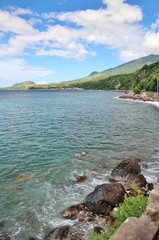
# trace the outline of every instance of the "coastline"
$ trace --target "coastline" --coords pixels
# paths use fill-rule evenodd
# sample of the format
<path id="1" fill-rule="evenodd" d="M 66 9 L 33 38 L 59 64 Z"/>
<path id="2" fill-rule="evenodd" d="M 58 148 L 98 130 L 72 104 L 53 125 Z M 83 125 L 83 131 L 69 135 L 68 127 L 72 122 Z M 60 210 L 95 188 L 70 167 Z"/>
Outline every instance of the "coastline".
<path id="1" fill-rule="evenodd" d="M 117 160 L 125 158 L 126 157 L 122 155 L 130 155 L 139 157 L 137 156 L 141 155 L 136 153 L 137 151 L 132 152 L 125 149 L 124 154 L 122 153 L 120 156 L 120 152 L 116 151 L 117 147 L 116 149 L 111 141 L 109 145 L 105 146 L 110 148 L 112 146 L 113 149 L 110 151 L 116 152 L 116 154 L 110 155 L 108 156 L 111 156 L 111 160 L 109 160 L 106 154 L 107 152 L 109 155 L 108 149 L 107 147 L 105 152 L 105 149 L 101 148 L 99 149 L 98 154 L 94 155 L 97 150 L 93 151 L 93 154 L 88 151 L 87 147 L 83 145 L 83 146 L 82 150 L 86 151 L 87 156 L 82 158 L 83 159 L 78 159 L 78 156 L 74 155 L 75 152 L 75 155 L 78 151 L 80 153 L 82 151 L 75 150 L 70 153 L 75 157 L 72 157 L 72 158 L 71 163 L 77 167 L 77 171 L 73 169 L 70 176 L 70 174 L 68 174 L 65 178 L 67 184 L 72 181 L 73 182 L 69 185 L 72 187 L 69 188 L 70 192 L 69 193 L 68 198 L 70 197 L 69 201 L 71 204 L 75 204 L 81 201 L 81 198 L 79 201 L 78 189 L 81 191 L 82 188 L 82 191 L 81 195 L 85 196 L 86 195 L 86 191 L 83 191 L 84 188 L 87 188 L 87 191 L 89 190 L 91 193 L 92 189 L 91 189 L 93 184 L 90 182 L 94 181 L 94 185 L 98 185 L 104 183 L 107 178 L 107 174 L 112 167 L 112 166 L 116 165 Z M 39 181 L 41 186 L 42 185 L 44 180 L 44 187 L 47 188 L 48 186 L 48 191 L 46 191 L 46 194 L 51 192 L 53 187 L 55 186 L 53 180 L 53 174 L 51 174 L 51 180 L 49 183 L 48 178 L 46 184 L 45 181 L 45 177 L 38 176 L 39 173 L 36 173 L 35 178 L 25 183 L 24 187 L 24 191 L 29 184 L 33 185 L 35 180 L 35 182 Z M 128 120 L 128 124 L 130 122 L 129 115 L 131 119 L 131 116 L 129 112 L 130 109 L 137 108 L 139 112 L 142 112 L 142 118 L 144 115 L 145 117 L 144 112 L 147 107 L 146 105 L 141 107 L 140 104 L 130 104 L 132 103 L 126 104 L 122 101 L 118 104 L 126 108 L 125 114 L 127 114 L 122 117 L 128 116 L 129 122 Z M 60 225 L 69 224 L 71 220 L 67 220 L 59 218 L 58 219 L 53 216 L 50 222 L 50 218 L 48 218 L 47 222 L 50 228 L 50 224 L 52 224 L 54 228 L 55 227 Z M 86 182 L 80 183 L 74 183 L 76 174 L 82 175 L 82 174 L 86 176 L 87 178 Z M 114 96 L 120 95 L 122 94 L 116 93 L 117 94 L 112 93 L 112 95 L 108 94 L 109 96 L 108 101 L 106 97 L 107 94 L 104 91 L 101 95 L 105 96 L 103 100 L 104 106 L 105 104 L 105 100 L 107 100 L 109 104 L 106 105 L 110 104 L 109 100 L 113 100 Z M 39 230 L 40 233 L 36 234 L 38 235 L 32 234 L 32 239 L 35 235 L 35 239 L 39 240 L 43 238 L 40 238 L 43 233 L 42 234 Z M 151 107 L 148 107 L 148 112 L 152 110 L 153 111 L 158 113 L 155 108 Z M 11 190 L 14 194 L 14 195 L 19 192 L 23 193 L 23 189 L 19 190 L 21 191 Z M 115 135 L 115 133 L 119 133 L 117 132 L 113 132 L 113 128 L 111 132 L 112 139 L 114 139 Z M 66 206 L 62 207 L 62 211 L 71 205 L 69 204 L 63 204 Z M 103 167 L 107 168 L 106 169 L 102 169 L 100 168 L 104 165 L 100 165 L 104 162 L 108 165 Z M 65 181 L 61 181 L 61 179 L 57 180 L 62 182 L 61 183 L 61 185 L 65 186 Z M 66 152 L 61 156 L 65 156 L 65 157 L 66 159 L 71 158 L 70 156 L 66 157 Z M 142 160 L 146 161 L 147 158 L 142 155 L 141 158 Z M 127 132 L 124 132 L 124 134 L 119 135 L 124 137 L 127 136 Z M 82 109 L 82 114 L 84 113 L 84 109 L 86 109 L 86 104 Z M 94 163 L 92 165 L 88 163 L 93 159 Z M 65 99 L 67 99 L 71 97 L 65 94 L 64 96 L 66 96 Z M 155 153 L 154 147 L 150 150 L 154 149 L 153 153 L 157 156 L 158 153 Z M 91 93 L 91 101 L 93 100 L 92 96 L 97 96 Z M 70 198 L 71 194 L 75 194 L 74 198 Z M 97 118 L 98 125 L 99 127 L 99 114 Z M 32 105 L 30 103 L 29 105 L 29 109 L 30 111 Z M 41 101 L 39 102 L 43 104 L 47 102 L 43 101 Z M 22 106 L 25 111 L 26 109 L 24 105 L 24 103 Z M 151 170 L 151 165 L 150 164 L 149 170 L 143 170 L 147 171 Z M 51 104 L 52 102 L 52 98 L 53 94 L 51 95 L 50 93 L 51 99 Z M 117 102 L 116 99 L 113 106 L 118 103 Z M 25 212 L 24 214 L 22 213 L 21 217 L 25 216 Z M 134 129 L 130 128 L 129 128 L 131 132 Z M 103 121 L 101 127 L 103 130 Z M 103 132 L 106 136 L 107 132 Z M 60 215 L 61 211 L 58 211 L 59 215 Z M 78 132 L 79 135 L 79 128 L 77 128 Z M 141 144 L 146 145 L 144 141 L 143 143 Z M 72 189 L 73 189 L 77 190 L 73 192 Z M 40 92 L 39 97 L 41 97 L 41 93 Z M 130 139 L 126 137 L 130 141 L 131 141 L 131 137 Z M 46 160 L 45 165 L 47 165 L 47 161 Z M 37 183 L 36 184 L 36 186 L 40 186 Z M 60 194 L 61 198 L 64 196 Z M 24 173 L 20 172 L 19 175 Z M 39 187 L 40 191 L 41 190 L 43 189 Z M 21 237 L 20 240 L 25 238 Z M 112 108 L 110 108 L 110 111 L 112 111 Z M 46 207 L 46 205 L 44 202 L 44 206 Z M 50 210 L 54 212 L 54 209 Z M 88 217 L 92 218 L 92 215 Z M 104 116 L 105 112 L 104 112 L 103 117 L 104 119 Z M 85 129 L 83 132 L 86 133 Z M 120 140 L 122 144 L 121 137 L 120 139 Z M 114 163 L 111 162 L 113 159 Z M 46 215 L 42 216 L 45 218 Z M 89 94 L 87 93 L 87 91 L 85 95 Z M 143 136 L 141 130 L 141 135 Z M 93 134 L 94 136 L 92 137 L 97 137 Z M 146 176 L 148 173 L 146 171 Z M 52 198 L 52 200 L 54 196 L 53 194 Z M 33 217 L 34 215 L 34 210 L 33 212 Z M 96 97 L 96 102 L 98 99 L 98 98 L 97 99 Z M 30 199 L 32 198 L 29 195 Z M 47 136 L 45 139 L 47 140 Z M 149 160 L 148 158 L 148 162 L 149 164 Z M 43 171 L 44 173 L 44 169 L 43 167 Z M 66 198 L 64 198 L 65 202 Z M 57 212 L 58 208 L 56 208 Z M 90 225 L 92 224 L 90 221 Z M 94 126 L 94 122 L 93 125 L 91 126 Z M 152 152 L 151 154 L 148 155 L 152 155 Z M 99 104 L 96 105 L 99 106 Z M 54 165 L 51 166 L 54 167 Z M 26 168 L 25 171 L 27 171 Z M 46 177 L 48 177 L 47 174 Z M 98 96 L 99 97 L 100 93 Z M 47 106 L 46 104 L 44 105 Z M 51 110 L 50 108 L 49 111 Z M 81 108 L 80 111 L 81 113 Z M 133 115 L 133 110 L 132 113 Z M 48 114 L 47 117 L 49 116 Z M 157 114 L 156 117 L 158 116 Z M 105 123 L 105 118 L 104 121 Z M 140 122 L 139 120 L 138 123 Z M 142 141 L 142 136 L 141 139 Z M 157 150 L 157 145 L 156 148 Z M 101 158 L 99 157 L 102 156 Z M 87 167 L 90 166 L 89 168 Z M 60 186 L 59 184 L 58 187 Z M 45 201 L 47 200 L 46 198 Z"/>
<path id="2" fill-rule="evenodd" d="M 131 92 L 127 92 L 125 93 L 117 98 L 120 98 L 118 99 L 131 100 L 129 101 L 143 102 L 151 104 L 157 107 L 158 109 L 159 107 L 159 100 L 147 96 L 146 92 L 141 93 L 139 94 L 135 94 Z"/>

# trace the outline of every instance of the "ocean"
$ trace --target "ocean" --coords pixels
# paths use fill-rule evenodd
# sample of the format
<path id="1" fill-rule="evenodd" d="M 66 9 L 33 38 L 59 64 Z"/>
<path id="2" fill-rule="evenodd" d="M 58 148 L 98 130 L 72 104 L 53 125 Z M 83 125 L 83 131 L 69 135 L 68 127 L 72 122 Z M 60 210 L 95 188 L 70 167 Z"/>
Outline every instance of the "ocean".
<path id="1" fill-rule="evenodd" d="M 142 168 L 142 172 L 146 177 L 149 182 L 156 182 L 159 177 L 159 108 L 151 104 L 139 102 L 122 100 L 117 98 L 123 93 L 111 91 L 43 90 L 30 90 L 26 91 L 0 91 L 0 234 L 8 233 L 12 240 L 29 240 L 30 237 L 37 237 L 42 240 L 52 227 L 62 224 L 68 223 L 68 220 L 64 220 L 61 213 L 68 207 L 83 201 L 84 197 L 94 189 L 96 185 L 108 182 L 110 171 L 122 160 L 128 158 L 140 158 L 142 163 L 147 163 L 148 169 Z M 86 181 L 79 183 L 76 182 L 76 177 L 80 175 L 86 175 Z M 83 156 L 80 154 L 84 152 Z"/>

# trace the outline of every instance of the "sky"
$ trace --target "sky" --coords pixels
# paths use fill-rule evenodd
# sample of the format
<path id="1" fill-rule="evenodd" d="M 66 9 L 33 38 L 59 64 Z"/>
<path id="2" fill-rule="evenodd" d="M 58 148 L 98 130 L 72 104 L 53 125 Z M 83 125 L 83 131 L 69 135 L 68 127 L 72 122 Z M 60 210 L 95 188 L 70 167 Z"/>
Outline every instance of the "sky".
<path id="1" fill-rule="evenodd" d="M 152 54 L 159 54 L 159 0 L 68 0 L 0 0 L 0 87 L 10 86 L 16 83 L 24 81 L 33 81 L 37 83 L 56 82 L 72 80 L 87 76 L 94 71 L 102 71 L 119 65 L 134 59 Z"/>

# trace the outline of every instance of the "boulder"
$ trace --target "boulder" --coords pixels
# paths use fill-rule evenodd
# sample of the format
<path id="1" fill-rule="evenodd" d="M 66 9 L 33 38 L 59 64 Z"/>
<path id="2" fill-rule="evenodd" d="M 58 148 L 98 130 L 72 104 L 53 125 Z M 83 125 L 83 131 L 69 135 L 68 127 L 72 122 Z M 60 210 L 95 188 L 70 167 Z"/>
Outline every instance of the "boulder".
<path id="1" fill-rule="evenodd" d="M 137 186 L 137 187 L 141 188 L 143 187 L 145 188 L 147 183 L 146 178 L 141 174 L 134 176 L 130 176 L 125 183 L 124 186 L 126 190 L 134 190 L 133 187 L 134 182 Z"/>
<path id="2" fill-rule="evenodd" d="M 131 176 L 135 176 L 141 173 L 141 168 L 138 162 L 140 161 L 137 159 L 126 159 L 121 162 L 112 170 L 110 180 L 113 181 L 125 181 Z"/>
<path id="3" fill-rule="evenodd" d="M 107 215 L 110 211 L 115 205 L 120 203 L 123 202 L 125 193 L 125 190 L 122 184 L 118 183 L 106 183 L 108 184 L 104 184 L 96 186 L 95 190 L 89 194 L 88 194 L 84 200 L 84 203 L 89 210 L 94 212 L 98 214 Z"/>

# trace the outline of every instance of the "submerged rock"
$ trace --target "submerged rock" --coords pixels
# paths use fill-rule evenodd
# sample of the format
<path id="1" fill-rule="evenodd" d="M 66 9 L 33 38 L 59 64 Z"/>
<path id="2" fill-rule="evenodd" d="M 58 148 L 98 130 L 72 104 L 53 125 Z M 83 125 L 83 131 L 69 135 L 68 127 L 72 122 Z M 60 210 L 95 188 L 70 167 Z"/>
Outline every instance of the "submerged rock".
<path id="1" fill-rule="evenodd" d="M 86 196 L 85 200 L 84 198 L 84 203 L 88 209 L 98 214 L 107 215 L 115 205 L 120 203 L 123 202 L 125 193 L 125 190 L 122 184 L 118 183 L 107 183 L 109 184 L 104 184 L 96 186 L 95 190 Z"/>
<path id="2" fill-rule="evenodd" d="M 30 173 L 25 173 L 27 174 L 17 176 L 16 179 L 18 181 L 27 181 L 33 178 L 34 176 L 34 174 Z"/>
<path id="3" fill-rule="evenodd" d="M 77 183 L 84 182 L 87 178 L 87 177 L 83 175 L 78 175 L 80 176 L 76 176 L 76 181 Z"/>
<path id="4" fill-rule="evenodd" d="M 137 159 L 126 159 L 128 160 L 124 160 L 121 162 L 112 170 L 110 178 L 110 181 L 125 181 L 131 176 L 135 176 L 141 173 L 141 168 L 138 162 L 140 161 Z"/>
<path id="5" fill-rule="evenodd" d="M 0 240 L 11 240 L 11 236 L 10 238 L 9 234 L 6 233 L 1 235 L 0 233 Z"/>

